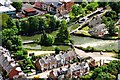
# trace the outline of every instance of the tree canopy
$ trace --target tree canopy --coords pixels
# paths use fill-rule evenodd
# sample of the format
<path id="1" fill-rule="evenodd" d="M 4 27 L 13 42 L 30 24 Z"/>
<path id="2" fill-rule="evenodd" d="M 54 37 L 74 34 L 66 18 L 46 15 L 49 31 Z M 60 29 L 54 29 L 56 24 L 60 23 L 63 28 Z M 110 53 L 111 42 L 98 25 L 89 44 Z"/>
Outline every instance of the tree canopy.
<path id="1" fill-rule="evenodd" d="M 64 42 L 64 44 L 67 40 L 69 44 L 70 36 L 70 32 L 69 32 L 67 27 L 66 22 L 64 19 L 62 22 L 61 20 L 61 25 L 59 30 L 58 31 L 57 36 L 56 34 L 56 39 L 61 42 Z"/>

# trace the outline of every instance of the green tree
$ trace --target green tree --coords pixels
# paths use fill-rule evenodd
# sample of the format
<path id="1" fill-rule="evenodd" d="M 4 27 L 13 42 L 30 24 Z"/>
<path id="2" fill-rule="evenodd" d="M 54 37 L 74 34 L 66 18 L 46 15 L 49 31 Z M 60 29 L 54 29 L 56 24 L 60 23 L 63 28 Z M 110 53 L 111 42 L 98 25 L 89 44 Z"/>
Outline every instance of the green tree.
<path id="1" fill-rule="evenodd" d="M 64 19 L 62 22 L 61 20 L 61 25 L 59 30 L 58 31 L 57 35 L 55 36 L 58 38 L 56 38 L 58 42 L 64 42 L 65 44 L 66 39 L 69 43 L 70 38 L 70 34 L 67 27 L 66 22 Z"/>
<path id="2" fill-rule="evenodd" d="M 120 11 L 119 7 L 120 9 L 120 1 L 117 2 L 109 2 L 109 6 L 111 7 L 113 11 L 116 11 L 116 13 L 119 13 Z"/>
<path id="3" fill-rule="evenodd" d="M 60 48 L 59 47 L 55 47 L 55 54 L 59 54 L 60 50 Z"/>
<path id="4" fill-rule="evenodd" d="M 7 23 L 6 21 L 7 25 L 7 28 L 12 28 L 16 25 L 15 24 L 14 20 L 10 17 L 9 16 Z"/>
<path id="5" fill-rule="evenodd" d="M 47 30 L 48 26 L 46 20 L 43 18 L 39 17 L 39 28 L 38 29 L 40 32 L 44 30 Z"/>
<path id="6" fill-rule="evenodd" d="M 108 5 L 108 2 L 98 2 L 99 7 L 104 7 Z"/>
<path id="7" fill-rule="evenodd" d="M 100 72 L 95 80 L 115 80 L 116 77 L 112 75 L 109 73 L 101 72 L 101 74 Z"/>
<path id="8" fill-rule="evenodd" d="M 50 18 L 49 29 L 53 30 L 56 29 L 56 18 L 55 20 L 54 16 L 51 16 Z"/>
<path id="9" fill-rule="evenodd" d="M 91 11 L 93 11 L 98 7 L 98 3 L 96 2 L 92 2 L 86 6 L 87 9 Z"/>
<path id="10" fill-rule="evenodd" d="M 51 46 L 54 42 L 54 37 L 52 35 L 48 34 L 46 34 L 45 32 L 41 35 L 41 39 L 40 42 L 42 45 Z"/>
<path id="11" fill-rule="evenodd" d="M 20 1 L 18 2 L 13 2 L 12 5 L 15 9 L 16 7 L 16 11 L 20 11 L 22 8 L 22 2 Z"/>
<path id="12" fill-rule="evenodd" d="M 27 21 L 21 21 L 21 29 L 22 33 L 27 34 L 29 33 L 29 22 Z"/>
<path id="13" fill-rule="evenodd" d="M 29 17 L 28 19 L 30 28 L 29 26 L 29 34 L 33 33 L 38 30 L 39 26 L 39 19 L 36 17 Z"/>
<path id="14" fill-rule="evenodd" d="M 9 18 L 9 15 L 5 14 L 4 13 L 0 14 L 1 17 L 2 17 L 2 29 L 6 28 L 7 27 L 7 23 L 6 22 L 8 21 Z M 2 16 L 1 15 L 2 15 Z"/>
<path id="15" fill-rule="evenodd" d="M 86 2 L 82 2 L 81 4 L 82 8 L 85 8 L 87 4 Z"/>
<path id="16" fill-rule="evenodd" d="M 116 19 L 117 17 L 117 13 L 114 11 L 110 11 L 106 12 L 105 16 L 107 17 L 111 17 L 112 19 Z"/>
<path id="17" fill-rule="evenodd" d="M 108 31 L 110 35 L 114 35 L 117 31 L 117 29 L 115 27 L 115 23 L 112 19 L 112 21 L 107 22 Z"/>

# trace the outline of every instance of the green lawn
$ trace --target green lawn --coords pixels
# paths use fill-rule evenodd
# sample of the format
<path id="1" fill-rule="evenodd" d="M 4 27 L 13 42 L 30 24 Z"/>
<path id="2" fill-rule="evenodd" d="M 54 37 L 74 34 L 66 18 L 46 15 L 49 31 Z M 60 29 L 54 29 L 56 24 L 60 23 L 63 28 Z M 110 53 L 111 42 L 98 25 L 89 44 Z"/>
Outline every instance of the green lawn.
<path id="1" fill-rule="evenodd" d="M 23 41 L 28 40 L 35 40 L 40 39 L 40 38 L 42 34 L 36 34 L 32 36 L 21 36 L 21 37 Z M 51 33 L 50 34 L 54 36 L 57 34 L 57 31 L 54 31 Z"/>
<path id="2" fill-rule="evenodd" d="M 55 47 L 59 47 L 61 51 L 62 50 L 66 50 L 70 49 L 70 46 L 59 45 L 47 46 L 41 46 L 37 44 L 33 43 L 35 44 L 29 44 L 23 45 L 24 47 L 25 48 L 29 50 L 33 50 L 46 51 L 54 51 L 55 49 Z"/>
<path id="3" fill-rule="evenodd" d="M 74 30 L 79 27 L 79 24 L 74 24 L 70 27 L 70 31 Z"/>

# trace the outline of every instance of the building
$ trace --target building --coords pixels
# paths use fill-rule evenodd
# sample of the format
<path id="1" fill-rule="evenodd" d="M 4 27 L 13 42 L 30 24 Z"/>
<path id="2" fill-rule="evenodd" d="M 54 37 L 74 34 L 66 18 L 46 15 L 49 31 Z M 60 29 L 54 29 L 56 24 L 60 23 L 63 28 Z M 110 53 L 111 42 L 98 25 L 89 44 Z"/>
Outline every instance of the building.
<path id="1" fill-rule="evenodd" d="M 99 24 L 99 25 L 93 27 L 89 32 L 91 35 L 96 36 L 103 36 L 108 33 L 107 28 L 105 26 L 107 25 L 103 24 Z"/>
<path id="2" fill-rule="evenodd" d="M 41 1 L 38 1 L 36 0 L 35 5 L 35 7 L 39 9 L 44 10 L 52 14 L 63 14 L 65 10 L 66 11 L 69 12 L 71 10 L 72 6 L 74 3 L 72 0 L 63 0 L 65 1 L 61 0 L 57 2 L 58 1 L 54 2 L 45 1 L 47 2 L 43 1 L 45 0 Z"/>
<path id="3" fill-rule="evenodd" d="M 5 13 L 11 15 L 15 15 L 16 13 L 16 9 L 10 4 L 13 3 L 9 0 L 0 0 L 0 13 Z"/>
<path id="4" fill-rule="evenodd" d="M 71 11 L 73 4 L 74 6 L 74 1 L 72 0 L 60 0 L 60 3 L 61 1 L 64 5 L 65 10 L 69 11 L 67 12 Z"/>
<path id="5" fill-rule="evenodd" d="M 30 16 L 38 14 L 37 13 L 37 11 L 33 8 L 28 8 L 23 10 L 23 14 L 26 16 Z"/>
<path id="6" fill-rule="evenodd" d="M 91 21 L 90 19 L 89 26 L 89 27 L 93 27 L 98 25 L 101 24 L 102 19 L 101 19 L 100 15 L 96 15 L 98 16 L 93 17 Z"/>
<path id="7" fill-rule="evenodd" d="M 4 71 L 5 70 L 9 75 L 9 78 L 18 78 L 19 76 L 24 77 L 24 73 L 22 71 L 20 67 L 18 67 L 18 64 L 13 60 L 15 59 L 11 58 L 9 51 L 1 47 L 0 48 L 0 65 Z"/>

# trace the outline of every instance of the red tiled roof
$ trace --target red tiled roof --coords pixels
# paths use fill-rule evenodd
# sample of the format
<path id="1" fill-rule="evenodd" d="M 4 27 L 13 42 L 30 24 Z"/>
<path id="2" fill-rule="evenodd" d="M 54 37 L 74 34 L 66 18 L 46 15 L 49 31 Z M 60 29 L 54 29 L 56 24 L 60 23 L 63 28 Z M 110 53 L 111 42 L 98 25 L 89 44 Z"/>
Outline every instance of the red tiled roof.
<path id="1" fill-rule="evenodd" d="M 33 8 L 28 8 L 24 10 L 27 12 L 32 12 L 37 11 Z"/>

